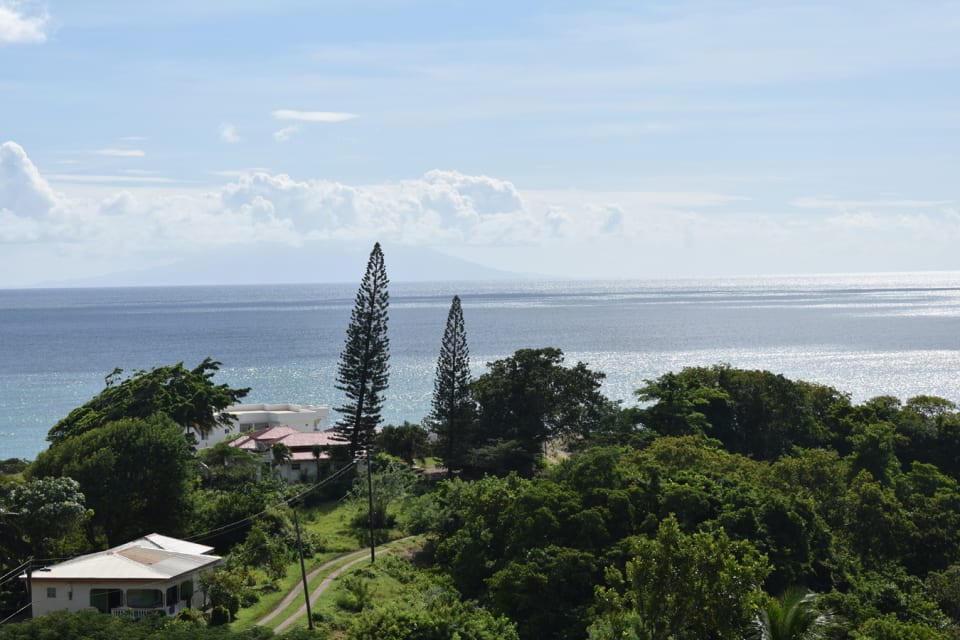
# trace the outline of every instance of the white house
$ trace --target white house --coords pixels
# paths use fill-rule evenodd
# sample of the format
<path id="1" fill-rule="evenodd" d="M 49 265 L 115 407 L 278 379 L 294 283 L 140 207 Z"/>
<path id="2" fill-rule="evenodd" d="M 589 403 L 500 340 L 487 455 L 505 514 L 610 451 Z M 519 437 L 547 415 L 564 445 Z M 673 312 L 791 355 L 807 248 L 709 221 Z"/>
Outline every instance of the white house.
<path id="1" fill-rule="evenodd" d="M 255 431 L 276 427 L 287 427 L 302 432 L 326 431 L 329 414 L 328 405 L 261 404 L 240 404 L 227 407 L 222 413 L 232 415 L 232 424 L 228 427 L 217 427 L 199 438 L 198 448 L 206 448 L 242 432 Z"/>
<path id="2" fill-rule="evenodd" d="M 94 608 L 104 613 L 141 617 L 156 611 L 162 611 L 172 616 L 184 608 L 199 608 L 204 602 L 199 587 L 199 574 L 222 563 L 222 558 L 209 554 L 211 547 L 157 534 L 150 535 L 104 551 L 81 556 L 33 572 L 29 577 L 25 574 L 19 577 L 30 584 L 33 617 L 38 617 L 59 610 L 77 611 Z"/>

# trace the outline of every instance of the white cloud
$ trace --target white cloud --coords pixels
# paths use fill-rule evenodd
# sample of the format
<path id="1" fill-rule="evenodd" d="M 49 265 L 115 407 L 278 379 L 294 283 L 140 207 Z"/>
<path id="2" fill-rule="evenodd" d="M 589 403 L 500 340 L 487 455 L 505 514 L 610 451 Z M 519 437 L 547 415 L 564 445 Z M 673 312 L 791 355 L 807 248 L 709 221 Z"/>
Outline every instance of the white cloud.
<path id="1" fill-rule="evenodd" d="M 250 174 L 260 172 L 269 173 L 269 169 L 261 167 L 250 167 L 252 168 L 240 169 L 234 169 L 213 171 L 212 174 L 220 177 L 229 178 L 238 178 Z"/>
<path id="2" fill-rule="evenodd" d="M 44 11 L 32 16 L 25 13 L 23 3 L 9 0 L 0 0 L 0 45 L 7 44 L 30 43 L 44 43 L 47 38 L 46 28 L 50 16 Z"/>
<path id="3" fill-rule="evenodd" d="M 275 119 L 282 120 L 288 120 L 304 122 L 312 122 L 335 123 L 357 118 L 358 114 L 339 112 L 315 111 L 305 111 L 285 109 L 281 109 L 272 111 L 272 115 Z"/>
<path id="4" fill-rule="evenodd" d="M 102 247 L 126 261 L 167 262 L 208 248 L 231 247 L 246 253 L 263 244 L 294 246 L 319 241 L 341 242 L 372 241 L 428 247 L 501 269 L 576 277 L 716 275 L 808 271 L 813 259 L 820 271 L 883 270 L 893 264 L 907 268 L 948 268 L 935 260 L 953 260 L 952 240 L 960 235 L 960 215 L 955 208 L 927 207 L 920 211 L 878 210 L 849 211 L 743 212 L 734 207 L 757 206 L 741 196 L 706 192 L 649 192 L 525 191 L 507 179 L 437 169 L 413 179 L 364 185 L 317 179 L 302 180 L 261 170 L 225 172 L 225 184 L 211 188 L 163 186 L 163 177 L 137 174 L 111 176 L 42 176 L 19 145 L 10 141 L 0 146 L 0 241 L 6 248 L 0 255 L 0 275 L 15 254 L 38 264 L 68 244 L 76 271 L 103 259 Z M 52 190 L 49 179 L 68 195 Z"/>
<path id="5" fill-rule="evenodd" d="M 20 145 L 11 141 L 0 144 L 0 210 L 21 218 L 31 218 L 47 215 L 60 201 L 60 197 L 56 194 Z"/>
<path id="6" fill-rule="evenodd" d="M 146 194 L 145 185 L 165 183 L 166 178 L 142 174 L 114 175 L 48 175 L 65 189 L 76 182 L 124 186 L 128 193 L 143 193 L 144 197 L 130 198 L 99 186 L 102 196 L 59 200 L 65 219 L 40 230 L 17 225 L 21 236 L 30 233 L 54 237 L 68 230 L 89 242 L 107 246 L 122 239 L 128 251 L 181 251 L 191 247 L 271 240 L 288 244 L 305 240 L 378 240 L 446 249 L 453 247 L 529 247 L 559 241 L 587 241 L 591 239 L 639 237 L 651 232 L 681 237 L 695 216 L 686 214 L 678 207 L 722 205 L 736 198 L 719 194 L 600 194 L 535 191 L 529 199 L 511 181 L 448 170 L 431 170 L 419 178 L 369 185 L 354 185 L 324 180 L 297 180 L 288 175 L 254 170 L 223 174 L 230 180 L 220 188 L 188 191 L 168 189 L 164 195 Z M 32 181 L 21 177 L 18 182 L 35 185 L 28 193 L 42 193 L 50 188 L 33 167 Z M 50 195 L 38 209 L 50 210 L 56 201 Z M 20 166 L 32 166 L 18 146 Z"/>
<path id="7" fill-rule="evenodd" d="M 293 135 L 299 131 L 299 127 L 296 125 L 292 125 L 276 131 L 273 135 L 274 139 L 278 142 L 286 142 L 290 140 L 293 136 Z"/>
<path id="8" fill-rule="evenodd" d="M 241 140 L 235 125 L 228 122 L 222 122 L 219 127 L 218 130 L 221 141 L 232 144 L 239 143 Z"/>
<path id="9" fill-rule="evenodd" d="M 85 174 L 51 174 L 46 177 L 51 181 L 61 183 L 95 183 L 108 184 L 131 183 L 145 183 L 168 184 L 177 182 L 173 179 L 134 172 L 131 169 L 126 171 L 132 175 L 107 175 Z"/>
<path id="10" fill-rule="evenodd" d="M 911 209 L 941 207 L 951 204 L 950 200 L 916 200 L 902 199 L 880 200 L 848 200 L 825 197 L 803 197 L 792 200 L 791 205 L 799 208 L 822 209 L 839 210 L 889 208 Z"/>
<path id="11" fill-rule="evenodd" d="M 124 149 L 107 148 L 91 151 L 95 155 L 118 157 L 143 157 L 146 155 L 144 151 L 139 149 Z"/>

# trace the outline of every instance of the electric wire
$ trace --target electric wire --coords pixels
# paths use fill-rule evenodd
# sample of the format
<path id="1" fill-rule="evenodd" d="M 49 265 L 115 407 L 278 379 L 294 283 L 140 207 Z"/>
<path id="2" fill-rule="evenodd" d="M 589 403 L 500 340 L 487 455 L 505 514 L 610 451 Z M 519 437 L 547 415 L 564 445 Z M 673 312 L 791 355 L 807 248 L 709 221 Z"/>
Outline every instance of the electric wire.
<path id="1" fill-rule="evenodd" d="M 338 478 L 357 465 L 356 461 L 351 461 L 349 464 L 340 469 L 330 476 L 308 487 L 294 495 L 269 505 L 262 510 L 238 520 L 207 531 L 184 538 L 184 540 L 193 541 L 211 537 L 213 534 L 228 530 L 232 530 L 265 514 L 274 508 L 283 504 L 288 504 L 302 497 L 311 491 L 324 485 Z"/>

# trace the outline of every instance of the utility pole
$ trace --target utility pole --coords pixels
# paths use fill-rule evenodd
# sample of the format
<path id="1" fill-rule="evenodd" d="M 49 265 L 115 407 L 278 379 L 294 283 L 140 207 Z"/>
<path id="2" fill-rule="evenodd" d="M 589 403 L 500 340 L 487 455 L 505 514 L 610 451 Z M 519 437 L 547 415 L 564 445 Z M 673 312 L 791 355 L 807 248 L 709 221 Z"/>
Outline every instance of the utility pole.
<path id="1" fill-rule="evenodd" d="M 300 562 L 302 578 L 309 630 L 313 630 L 313 623 L 307 577 L 305 569 L 304 555 L 303 551 L 297 512 L 294 508 L 294 518 Z"/>
<path id="2" fill-rule="evenodd" d="M 373 503 L 372 474 L 372 445 L 368 448 L 367 461 L 368 499 L 368 513 L 369 533 L 371 560 L 371 564 L 375 563 L 375 545 L 373 513 Z"/>

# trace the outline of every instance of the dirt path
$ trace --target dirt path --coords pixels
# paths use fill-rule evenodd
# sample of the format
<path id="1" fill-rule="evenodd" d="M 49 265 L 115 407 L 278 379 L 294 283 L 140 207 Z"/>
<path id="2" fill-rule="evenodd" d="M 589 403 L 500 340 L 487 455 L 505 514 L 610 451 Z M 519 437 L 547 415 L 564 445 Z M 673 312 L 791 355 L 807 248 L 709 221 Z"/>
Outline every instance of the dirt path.
<path id="1" fill-rule="evenodd" d="M 339 575 L 348 569 L 368 558 L 370 549 L 365 549 L 344 554 L 329 561 L 312 570 L 307 576 L 308 583 L 318 575 L 328 570 L 339 563 L 347 561 L 344 565 L 339 567 L 326 576 L 310 594 L 311 607 Z M 256 626 L 262 626 L 267 624 L 282 613 L 294 600 L 303 598 L 302 583 L 298 582 L 298 586 L 292 589 L 271 612 L 257 622 Z M 274 628 L 275 633 L 280 634 L 298 621 L 306 617 L 306 604 L 303 605 Z M 383 552 L 385 548 L 410 538 L 402 538 L 390 542 L 377 548 L 378 554 Z"/>
<path id="2" fill-rule="evenodd" d="M 359 557 L 350 561 L 332 572 L 326 577 L 321 582 L 311 594 L 309 599 L 312 607 L 320 596 L 332 583 L 339 575 L 351 567 L 368 559 L 364 553 Z M 306 616 L 306 606 L 305 604 L 289 617 L 274 628 L 274 632 L 278 634 L 284 631 L 296 622 Z"/>

